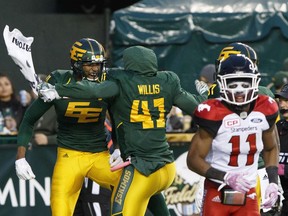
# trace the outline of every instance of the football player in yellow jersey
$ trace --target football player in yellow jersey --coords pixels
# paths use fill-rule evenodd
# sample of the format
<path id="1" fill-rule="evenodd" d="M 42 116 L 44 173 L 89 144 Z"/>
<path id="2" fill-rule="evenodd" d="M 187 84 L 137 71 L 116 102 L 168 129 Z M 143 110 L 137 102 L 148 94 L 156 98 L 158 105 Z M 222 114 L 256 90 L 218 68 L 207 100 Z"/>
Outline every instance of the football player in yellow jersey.
<path id="1" fill-rule="evenodd" d="M 57 85 L 40 91 L 45 100 L 52 100 L 61 96 L 81 98 L 97 98 L 101 95 L 103 97 L 115 97 L 111 107 L 111 112 L 118 142 L 122 156 L 125 160 L 130 158 L 131 164 L 124 168 L 121 178 L 116 190 L 112 194 L 113 201 L 112 210 L 112 215 L 128 215 L 126 216 L 144 215 L 149 199 L 158 194 L 165 189 L 169 187 L 174 179 L 176 173 L 173 153 L 169 148 L 166 137 L 166 118 L 173 105 L 179 107 L 185 112 L 191 114 L 198 103 L 196 97 L 182 89 L 179 78 L 173 71 L 160 71 L 158 68 L 157 58 L 153 50 L 140 46 L 133 46 L 124 50 L 123 57 L 124 69 L 115 68 L 109 70 L 107 75 L 108 81 L 102 82 L 98 84 L 85 81 L 79 82 L 75 84 L 61 85 Z"/>
<path id="2" fill-rule="evenodd" d="M 58 146 L 57 151 L 57 158 L 52 177 L 51 202 L 52 216 L 72 216 L 76 202 L 83 184 L 84 177 L 87 177 L 96 182 L 103 187 L 110 189 L 116 185 L 122 171 L 110 172 L 110 166 L 122 161 L 118 149 L 113 156 L 116 160 L 109 163 L 109 153 L 107 146 L 104 123 L 109 102 L 100 98 L 91 100 L 66 98 L 45 103 L 42 99 L 37 98 L 30 106 L 26 112 L 20 127 L 18 138 L 18 148 L 17 157 L 15 162 L 17 175 L 21 179 L 27 180 L 35 178 L 33 171 L 25 158 L 26 149 L 33 133 L 33 127 L 35 123 L 50 107 L 54 106 L 57 114 L 58 127 L 57 142 Z M 71 66 L 71 70 L 58 70 L 54 71 L 48 76 L 46 81 L 51 84 L 60 83 L 74 83 L 80 80 L 85 79 L 94 82 L 100 82 L 103 69 L 105 65 L 105 53 L 102 45 L 95 40 L 87 38 L 84 38 L 75 42 L 70 50 Z"/>

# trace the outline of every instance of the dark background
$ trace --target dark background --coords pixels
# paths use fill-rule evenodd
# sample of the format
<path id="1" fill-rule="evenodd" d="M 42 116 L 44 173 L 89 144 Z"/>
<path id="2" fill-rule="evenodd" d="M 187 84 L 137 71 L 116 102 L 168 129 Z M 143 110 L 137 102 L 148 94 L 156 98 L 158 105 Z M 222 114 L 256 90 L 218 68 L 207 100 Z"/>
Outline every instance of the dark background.
<path id="1" fill-rule="evenodd" d="M 113 66 L 119 66 L 123 49 L 132 45 L 144 45 L 154 50 L 158 57 L 160 70 L 171 70 L 178 74 L 183 88 L 193 93 L 195 92 L 194 81 L 198 76 L 201 69 L 206 63 L 214 63 L 215 59 L 222 48 L 230 43 L 231 38 L 235 41 L 242 41 L 253 47 L 256 51 L 260 60 L 259 69 L 262 75 L 261 85 L 268 85 L 276 72 L 282 69 L 283 60 L 287 58 L 287 25 L 279 26 L 279 20 L 282 16 L 283 23 L 287 23 L 288 13 L 275 10 L 275 15 L 265 12 L 257 15 L 255 7 L 260 4 L 269 11 L 273 11 L 277 2 L 287 6 L 284 0 L 273 1 L 270 5 L 266 1 L 254 0 L 254 6 L 248 6 L 249 0 L 237 1 L 241 6 L 233 9 L 244 16 L 240 18 L 228 19 L 231 14 L 217 14 L 221 7 L 236 6 L 229 1 L 217 2 L 210 0 L 199 1 L 195 0 L 145 0 L 141 1 L 135 0 L 56 0 L 12 0 L 0 2 L 1 13 L 0 30 L 4 29 L 5 25 L 9 25 L 11 30 L 17 28 L 26 36 L 33 36 L 32 55 L 36 72 L 47 74 L 56 69 L 70 69 L 69 51 L 73 43 L 83 37 L 89 37 L 94 38 L 104 45 L 108 54 L 113 55 Z M 192 31 L 183 29 L 183 38 L 187 37 L 184 41 L 172 42 L 166 43 L 146 43 L 162 37 L 169 38 L 168 30 L 172 30 L 172 35 L 182 27 L 173 25 L 173 21 L 177 24 L 177 20 L 169 20 L 169 12 L 173 9 L 175 13 L 186 14 L 185 6 L 193 9 L 193 21 L 197 28 Z M 27 82 L 7 53 L 3 37 L 0 38 L 0 73 L 4 73 L 13 78 L 13 82 L 17 92 L 21 89 L 30 89 Z M 263 32 L 268 31 L 266 35 L 259 39 L 257 35 L 248 34 L 248 38 L 241 38 L 243 31 L 252 28 Z M 112 40 L 110 21 L 119 12 L 118 24 L 114 22 L 114 40 Z M 138 8 L 129 12 L 118 11 L 127 7 L 139 1 Z M 199 11 L 206 8 L 198 4 L 205 4 L 212 7 L 211 11 L 216 13 L 205 13 Z M 216 41 L 210 40 L 216 33 L 220 33 L 219 38 L 223 41 Z M 245 18 L 245 13 L 238 11 L 245 11 L 246 5 L 249 9 L 250 15 Z M 161 13 L 165 14 L 162 21 L 157 19 Z M 255 13 L 258 17 L 253 21 L 250 16 Z M 145 10 L 152 12 L 143 15 Z M 274 16 L 279 19 L 268 19 Z M 108 63 L 112 62 L 111 58 L 108 58 Z M 156 4 L 160 5 L 157 12 Z M 261 18 L 257 25 L 255 21 Z M 266 24 L 260 27 L 261 22 Z M 150 38 L 146 36 L 149 31 Z M 235 35 L 241 37 L 236 39 Z M 166 12 L 162 13 L 166 7 Z M 254 31 L 254 34 L 260 33 Z"/>
<path id="2" fill-rule="evenodd" d="M 90 0 L 84 1 L 76 0 L 11 0 L 9 1 L 0 1 L 1 14 L 0 25 L 0 30 L 3 32 L 5 25 L 9 26 L 11 31 L 15 28 L 19 29 L 26 37 L 30 36 L 34 37 L 34 41 L 32 45 L 32 55 L 36 73 L 42 73 L 47 74 L 56 69 L 69 69 L 70 65 L 69 52 L 70 48 L 75 41 L 83 37 L 89 37 L 94 38 L 104 45 L 108 50 L 109 42 L 109 26 L 110 16 L 115 10 L 126 7 L 138 1 L 134 0 L 112 0 L 108 1 Z M 12 79 L 17 92 L 21 89 L 30 89 L 27 83 L 17 67 L 8 55 L 4 41 L 3 36 L 1 36 L 0 43 L 0 73 L 8 74 Z"/>

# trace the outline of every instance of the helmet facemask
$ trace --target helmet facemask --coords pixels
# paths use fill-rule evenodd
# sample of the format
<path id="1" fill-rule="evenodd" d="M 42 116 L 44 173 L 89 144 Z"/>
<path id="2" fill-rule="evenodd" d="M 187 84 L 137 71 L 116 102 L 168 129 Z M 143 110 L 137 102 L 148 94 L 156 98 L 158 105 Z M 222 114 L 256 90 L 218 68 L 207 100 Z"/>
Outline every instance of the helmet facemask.
<path id="1" fill-rule="evenodd" d="M 239 54 L 237 55 L 233 55 L 229 57 L 225 60 L 220 62 L 219 67 L 217 73 L 217 81 L 219 85 L 220 91 L 220 96 L 222 100 L 230 104 L 238 106 L 242 106 L 248 104 L 253 101 L 258 97 L 258 88 L 260 81 L 260 75 L 257 67 L 249 58 L 244 55 Z"/>
<path id="2" fill-rule="evenodd" d="M 237 72 L 239 73 L 232 74 L 228 74 L 223 76 L 219 75 L 217 81 L 219 85 L 220 89 L 220 97 L 225 101 L 230 104 L 241 106 L 245 105 L 257 99 L 258 95 L 258 88 L 260 80 L 259 76 L 254 74 L 245 74 L 242 72 Z"/>

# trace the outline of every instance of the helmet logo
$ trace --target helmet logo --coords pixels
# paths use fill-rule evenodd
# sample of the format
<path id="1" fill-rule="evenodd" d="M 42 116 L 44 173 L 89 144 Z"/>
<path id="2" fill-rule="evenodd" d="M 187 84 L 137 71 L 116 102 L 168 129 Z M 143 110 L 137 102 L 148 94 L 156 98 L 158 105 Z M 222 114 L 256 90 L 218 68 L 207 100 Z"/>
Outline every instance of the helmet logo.
<path id="1" fill-rule="evenodd" d="M 221 61 L 222 59 L 222 61 L 226 59 L 231 55 L 241 54 L 241 52 L 236 50 L 233 50 L 233 47 L 225 47 L 221 52 L 217 60 Z"/>
<path id="2" fill-rule="evenodd" d="M 254 73 L 255 69 L 255 68 L 253 64 L 250 64 L 249 66 L 249 70 L 250 68 Z"/>
<path id="3" fill-rule="evenodd" d="M 83 55 L 87 52 L 85 49 L 80 49 L 82 48 L 77 47 L 74 45 L 73 45 L 70 51 L 70 58 L 73 60 L 77 61 L 81 60 Z"/>

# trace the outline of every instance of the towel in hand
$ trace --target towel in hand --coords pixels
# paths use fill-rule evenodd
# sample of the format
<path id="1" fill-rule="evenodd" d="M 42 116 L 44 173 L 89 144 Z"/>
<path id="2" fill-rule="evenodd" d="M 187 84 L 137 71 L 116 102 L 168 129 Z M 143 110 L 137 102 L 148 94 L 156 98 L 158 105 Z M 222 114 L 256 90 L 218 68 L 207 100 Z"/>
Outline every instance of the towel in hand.
<path id="1" fill-rule="evenodd" d="M 28 80 L 31 87 L 36 95 L 38 95 L 36 88 L 40 82 L 35 72 L 32 56 L 31 50 L 31 46 L 33 42 L 34 38 L 32 37 L 25 37 L 19 30 L 15 28 L 14 30 L 10 32 L 9 30 L 9 26 L 7 24 L 4 29 L 3 34 L 4 40 L 7 48 L 8 54 L 13 60 L 17 66 L 19 66 L 20 70 L 24 76 L 26 80 Z"/>

